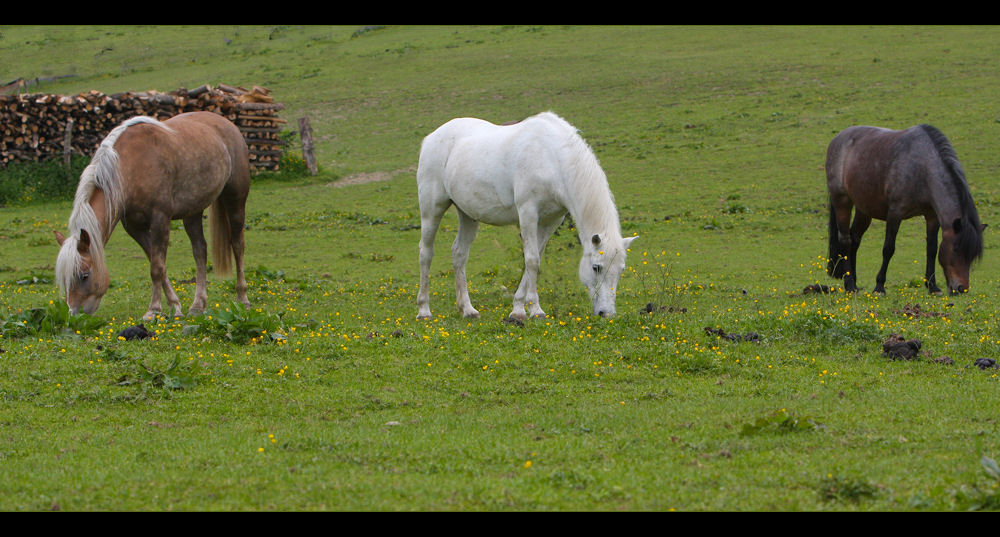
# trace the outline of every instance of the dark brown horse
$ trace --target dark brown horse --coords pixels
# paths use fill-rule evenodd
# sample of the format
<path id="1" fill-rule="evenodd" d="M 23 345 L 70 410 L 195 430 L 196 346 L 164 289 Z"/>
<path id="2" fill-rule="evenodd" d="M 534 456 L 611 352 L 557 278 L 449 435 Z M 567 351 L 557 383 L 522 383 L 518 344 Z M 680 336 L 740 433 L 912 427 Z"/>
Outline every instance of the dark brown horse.
<path id="1" fill-rule="evenodd" d="M 181 315 L 181 304 L 166 274 L 165 264 L 171 221 L 181 219 L 191 243 L 197 267 L 195 296 L 189 314 L 203 311 L 207 301 L 207 245 L 203 232 L 202 213 L 208 207 L 213 233 L 213 262 L 216 273 L 228 274 L 235 258 L 237 299 L 248 305 L 243 267 L 245 205 L 250 185 L 248 149 L 241 133 L 230 120 L 211 112 L 193 112 L 178 115 L 163 122 L 144 116 L 131 118 L 114 129 L 103 141 L 81 176 L 68 224 L 69 237 L 55 231 L 60 247 L 55 269 L 58 284 L 72 313 L 96 311 L 111 282 L 105 261 L 104 247 L 119 220 L 128 234 L 141 246 L 150 262 L 152 297 L 144 319 L 152 320 L 161 310 L 161 286 L 176 317 Z"/>
<path id="2" fill-rule="evenodd" d="M 857 252 L 862 237 L 874 218 L 886 221 L 886 231 L 882 264 L 876 278 L 875 293 L 884 293 L 887 267 L 895 248 L 895 240 L 901 220 L 923 215 L 926 223 L 926 259 L 925 284 L 931 293 L 941 293 L 935 281 L 935 255 L 939 258 L 951 294 L 968 291 L 970 265 L 982 255 L 983 241 L 981 224 L 961 166 L 950 143 L 940 131 L 927 124 L 899 131 L 865 126 L 853 126 L 837 134 L 828 147 L 826 169 L 830 208 L 828 274 L 836 278 L 844 278 L 845 291 L 857 291 Z M 942 232 L 940 251 L 936 248 L 939 228 Z M 849 226 L 852 208 L 857 209 L 853 223 Z"/>

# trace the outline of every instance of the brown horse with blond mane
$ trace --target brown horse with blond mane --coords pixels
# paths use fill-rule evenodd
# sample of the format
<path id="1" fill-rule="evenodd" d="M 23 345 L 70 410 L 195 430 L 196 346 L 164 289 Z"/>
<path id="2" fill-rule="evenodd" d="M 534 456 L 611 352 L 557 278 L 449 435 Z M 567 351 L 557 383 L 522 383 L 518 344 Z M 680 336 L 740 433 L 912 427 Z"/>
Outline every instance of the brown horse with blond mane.
<path id="1" fill-rule="evenodd" d="M 118 222 L 142 248 L 151 264 L 152 296 L 144 320 L 153 320 L 161 311 L 161 287 L 174 316 L 181 316 L 181 305 L 166 273 L 165 262 L 172 220 L 182 220 L 191 243 L 197 267 L 195 297 L 188 313 L 197 314 L 205 309 L 207 301 L 207 248 L 202 221 L 204 209 L 208 208 L 213 234 L 213 267 L 218 274 L 229 274 L 235 259 L 237 299 L 248 305 L 243 267 L 245 206 L 250 184 L 248 149 L 242 134 L 234 124 L 220 115 L 209 112 L 192 112 L 179 115 L 162 122 L 146 116 L 133 117 L 112 130 L 102 142 L 81 176 L 68 225 L 68 236 L 55 232 L 60 248 L 55 269 L 56 280 L 72 313 L 94 313 L 108 289 L 110 278 L 106 265 L 104 248 Z"/>

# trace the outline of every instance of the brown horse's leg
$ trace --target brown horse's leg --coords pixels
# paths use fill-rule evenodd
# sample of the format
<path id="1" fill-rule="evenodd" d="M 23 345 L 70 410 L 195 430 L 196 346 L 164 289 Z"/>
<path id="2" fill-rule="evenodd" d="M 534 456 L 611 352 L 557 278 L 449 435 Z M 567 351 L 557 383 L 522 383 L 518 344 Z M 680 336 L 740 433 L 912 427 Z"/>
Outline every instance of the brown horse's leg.
<path id="1" fill-rule="evenodd" d="M 845 290 L 848 292 L 855 292 L 858 290 L 857 283 L 857 255 L 862 237 L 869 227 L 872 219 L 859 211 L 855 211 L 855 217 L 848 233 L 850 244 L 847 273 L 845 275 Z"/>
<path id="2" fill-rule="evenodd" d="M 879 271 L 876 278 L 876 285 L 874 289 L 875 293 L 885 294 L 885 286 L 886 274 L 890 259 L 894 253 L 896 236 L 898 232 L 900 224 L 900 220 L 890 217 L 886 220 L 886 234 L 882 252 L 883 260 Z"/>
<path id="3" fill-rule="evenodd" d="M 245 240 L 244 236 L 245 214 L 245 206 L 248 192 L 244 190 L 240 191 L 227 185 L 220 196 L 224 208 L 229 222 L 230 241 L 233 254 L 236 273 L 235 278 L 235 289 L 238 301 L 249 307 L 250 303 L 247 297 L 247 285 L 244 272 L 244 258 Z"/>
<path id="4" fill-rule="evenodd" d="M 194 258 L 196 262 L 196 287 L 194 299 L 188 313 L 190 315 L 197 315 L 204 311 L 207 301 L 207 243 L 203 231 L 202 214 L 196 214 L 183 219 L 185 230 L 190 240 Z"/>
<path id="5" fill-rule="evenodd" d="M 935 277 L 936 269 L 935 264 L 937 253 L 937 238 L 940 225 L 935 215 L 926 218 L 926 243 L 927 263 L 925 273 L 925 284 L 931 294 L 940 294 L 942 290 L 937 286 Z"/>
<path id="6" fill-rule="evenodd" d="M 167 295 L 168 305 L 173 306 L 174 316 L 181 316 L 180 302 L 167 277 L 165 265 L 167 248 L 169 243 L 170 225 L 170 218 L 164 215 L 155 213 L 151 217 L 149 232 L 149 248 L 148 255 L 150 263 L 150 273 L 152 284 L 152 291 L 149 309 L 142 319 L 152 321 L 161 310 L 160 286 Z"/>

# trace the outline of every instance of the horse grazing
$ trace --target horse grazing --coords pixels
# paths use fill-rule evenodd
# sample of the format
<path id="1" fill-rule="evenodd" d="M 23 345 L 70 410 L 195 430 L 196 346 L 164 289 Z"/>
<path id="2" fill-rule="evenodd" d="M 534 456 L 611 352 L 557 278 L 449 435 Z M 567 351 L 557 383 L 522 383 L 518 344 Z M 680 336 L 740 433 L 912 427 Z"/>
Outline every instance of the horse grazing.
<path id="1" fill-rule="evenodd" d="M 545 112 L 518 122 L 501 126 L 476 118 L 456 118 L 442 125 L 423 140 L 416 174 L 421 218 L 421 239 L 419 244 L 420 284 L 417 300 L 419 320 L 431 317 L 429 302 L 429 277 L 435 236 L 444 213 L 453 203 L 458 211 L 459 227 L 452 251 L 458 309 L 465 317 L 478 317 L 479 313 L 470 303 L 465 272 L 470 247 L 481 222 L 493 225 L 520 225 L 525 269 L 514 298 L 511 319 L 526 319 L 525 306 L 533 317 L 545 316 L 538 299 L 537 280 L 541 257 L 547 242 L 568 213 L 573 217 L 584 249 L 578 275 L 589 291 L 595 316 L 615 315 L 616 286 L 625 267 L 627 247 L 636 237 L 622 238 L 618 214 L 605 175 L 592 151 L 573 126 L 551 112 Z"/>
<path id="2" fill-rule="evenodd" d="M 926 262 L 925 283 L 930 293 L 941 293 L 935 281 L 934 256 L 938 255 L 951 294 L 969 291 L 969 266 L 982 255 L 983 243 L 981 224 L 961 166 L 950 143 L 939 130 L 929 125 L 921 125 L 899 131 L 867 126 L 853 126 L 839 133 L 829 144 L 826 165 L 830 209 L 828 275 L 844 279 L 845 291 L 857 291 L 857 251 L 862 237 L 874 218 L 886 221 L 886 231 L 882 264 L 876 278 L 875 293 L 884 293 L 887 267 L 895 248 L 895 239 L 902 220 L 922 215 L 926 223 Z M 942 242 L 937 252 L 938 229 L 942 229 Z M 852 207 L 857 209 L 853 223 L 849 225 Z"/>
<path id="3" fill-rule="evenodd" d="M 55 268 L 56 280 L 72 313 L 96 311 L 109 286 L 110 279 L 105 260 L 105 246 L 118 222 L 143 249 L 150 263 L 152 295 L 144 320 L 152 320 L 161 310 L 161 286 L 175 316 L 181 316 L 181 304 L 166 274 L 165 263 L 171 220 L 181 219 L 191 243 L 197 267 L 195 297 L 188 313 L 198 314 L 207 306 L 206 242 L 203 232 L 202 213 L 208 206 L 213 234 L 213 262 L 216 273 L 228 274 L 235 259 L 237 298 L 248 305 L 243 267 L 245 205 L 250 185 L 248 149 L 241 132 L 227 119 L 212 112 L 192 112 L 179 115 L 162 122 L 144 115 L 128 119 L 108 134 L 81 175 L 68 224 L 68 236 L 55 232 L 60 248 Z"/>

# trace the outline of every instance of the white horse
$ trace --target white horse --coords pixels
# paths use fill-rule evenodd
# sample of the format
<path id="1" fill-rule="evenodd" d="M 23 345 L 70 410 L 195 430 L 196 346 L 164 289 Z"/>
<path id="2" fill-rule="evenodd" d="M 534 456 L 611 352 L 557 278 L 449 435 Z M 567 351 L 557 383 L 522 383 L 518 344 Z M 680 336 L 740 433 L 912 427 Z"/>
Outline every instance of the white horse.
<path id="1" fill-rule="evenodd" d="M 458 309 L 464 317 L 478 317 L 479 313 L 470 303 L 464 267 L 480 221 L 492 225 L 520 225 L 525 269 L 514 299 L 510 318 L 526 319 L 525 306 L 533 317 L 544 317 L 545 313 L 539 305 L 537 283 L 541 255 L 551 235 L 569 213 L 575 221 L 583 249 L 578 276 L 591 295 L 594 315 L 611 317 L 615 314 L 616 286 L 625 267 L 627 248 L 636 237 L 622 238 L 618 214 L 605 175 L 592 151 L 573 126 L 551 112 L 544 112 L 514 124 L 501 126 L 476 118 L 457 118 L 446 123 L 426 137 L 422 144 L 416 178 L 421 216 L 421 236 L 419 251 L 421 274 L 418 298 L 418 319 L 430 318 L 429 295 L 429 273 L 433 256 L 434 239 L 443 215 L 453 203 L 457 208 L 459 220 L 458 235 L 452 247 Z"/>

